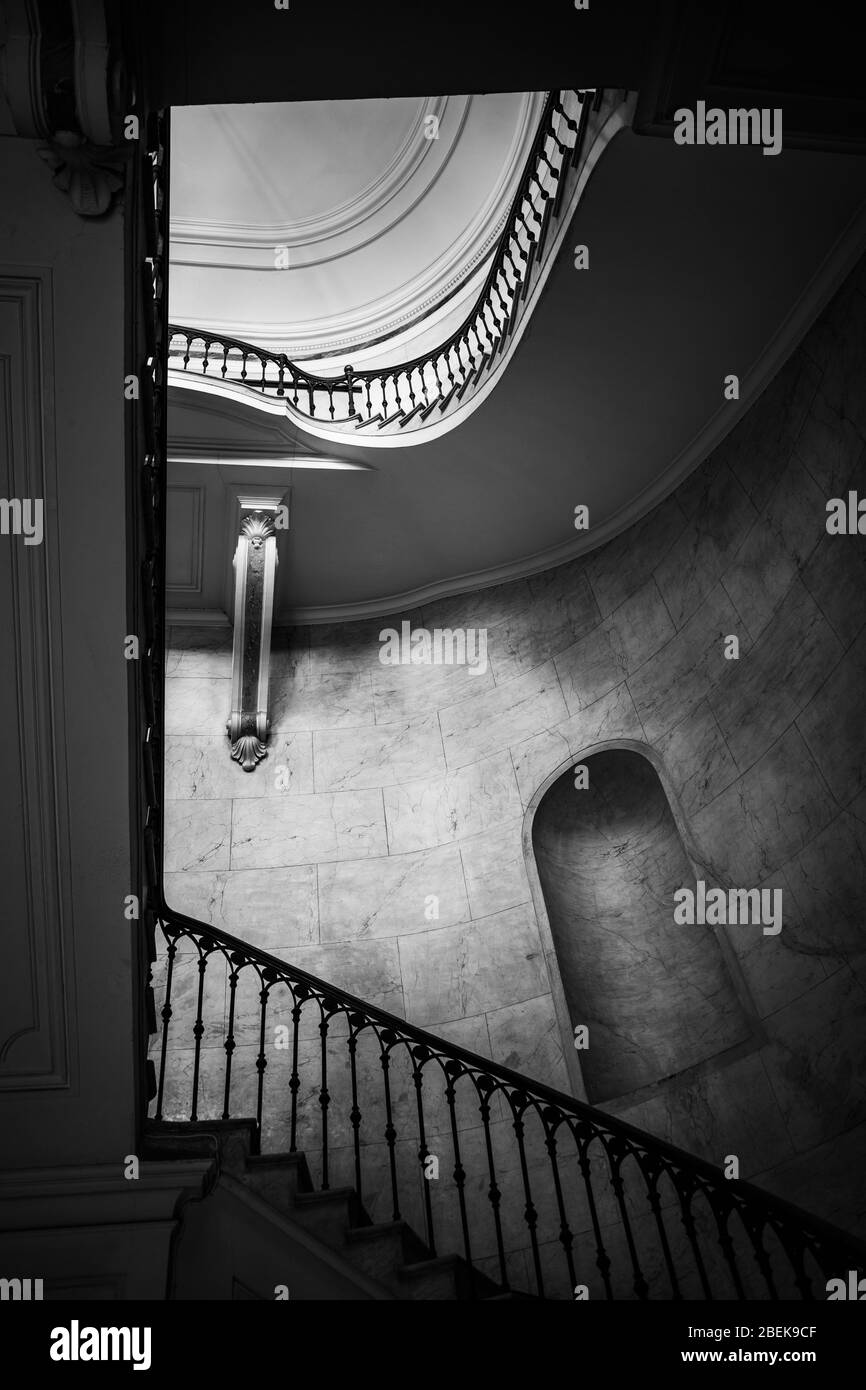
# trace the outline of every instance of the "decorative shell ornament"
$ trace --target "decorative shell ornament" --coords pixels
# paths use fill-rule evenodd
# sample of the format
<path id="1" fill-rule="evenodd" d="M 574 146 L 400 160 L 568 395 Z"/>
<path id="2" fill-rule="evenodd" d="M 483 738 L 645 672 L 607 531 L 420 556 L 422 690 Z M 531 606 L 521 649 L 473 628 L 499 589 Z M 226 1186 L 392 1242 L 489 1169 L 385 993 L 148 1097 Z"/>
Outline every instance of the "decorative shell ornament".
<path id="1" fill-rule="evenodd" d="M 58 189 L 68 195 L 76 214 L 88 217 L 101 216 L 109 210 L 114 195 L 123 185 L 125 164 L 130 152 L 129 148 L 93 145 L 77 132 L 59 130 L 49 142 L 38 147 L 36 151 L 54 172 L 53 182 Z"/>

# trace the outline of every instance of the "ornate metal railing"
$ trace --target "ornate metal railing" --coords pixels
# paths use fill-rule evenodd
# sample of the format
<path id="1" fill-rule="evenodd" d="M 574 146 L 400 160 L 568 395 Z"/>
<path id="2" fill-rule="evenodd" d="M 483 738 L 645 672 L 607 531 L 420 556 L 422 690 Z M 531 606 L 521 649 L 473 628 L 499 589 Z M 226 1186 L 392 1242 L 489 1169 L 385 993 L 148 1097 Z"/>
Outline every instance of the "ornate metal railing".
<path id="1" fill-rule="evenodd" d="M 153 1048 L 159 1074 L 154 1118 L 195 1120 L 254 1117 L 265 1149 L 304 1153 L 319 1188 L 352 1185 L 379 1220 L 404 1220 L 424 1231 L 430 1252 L 462 1253 L 469 1264 L 502 1284 L 544 1297 L 570 1298 L 583 1285 L 589 1297 L 631 1299 L 811 1299 L 826 1297 L 826 1281 L 864 1264 L 866 1249 L 814 1217 L 678 1149 L 579 1101 L 453 1045 L 226 934 L 169 910 L 159 916 L 163 948 L 157 966 L 162 1028 Z"/>
<path id="2" fill-rule="evenodd" d="M 265 396 L 286 398 L 297 411 L 313 420 L 362 429 L 400 429 L 425 421 L 436 409 L 442 414 L 472 392 L 504 352 L 518 322 L 531 284 L 543 261 L 550 230 L 559 217 L 568 171 L 577 164 L 583 149 L 589 114 L 601 106 L 604 94 L 600 89 L 593 94 L 573 91 L 552 92 L 547 97 L 534 141 L 482 288 L 464 321 L 440 346 L 413 359 L 388 368 L 355 371 L 350 364 L 336 377 L 319 377 L 286 357 L 243 341 L 176 324 L 170 327 L 169 366 L 188 373 L 246 386 Z"/>

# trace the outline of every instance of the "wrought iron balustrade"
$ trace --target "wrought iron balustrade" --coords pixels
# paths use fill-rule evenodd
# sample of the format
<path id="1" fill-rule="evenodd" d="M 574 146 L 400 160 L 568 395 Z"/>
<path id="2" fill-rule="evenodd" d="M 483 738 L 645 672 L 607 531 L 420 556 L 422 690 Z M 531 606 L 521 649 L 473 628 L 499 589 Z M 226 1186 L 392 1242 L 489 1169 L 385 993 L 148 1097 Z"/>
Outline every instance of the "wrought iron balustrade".
<path id="1" fill-rule="evenodd" d="M 568 171 L 577 164 L 583 151 L 590 109 L 599 109 L 605 94 L 600 90 L 593 94 L 574 91 L 549 93 L 533 144 L 483 285 L 471 309 L 458 328 L 439 347 L 393 367 L 355 370 L 348 364 L 338 377 L 321 377 L 286 357 L 243 341 L 182 325 L 169 325 L 169 366 L 194 376 L 243 385 L 265 396 L 285 399 L 298 412 L 312 420 L 359 429 L 416 426 L 437 411 L 437 417 L 470 394 L 501 357 L 517 325 L 535 273 L 543 261 L 551 229 L 560 213 Z"/>
<path id="2" fill-rule="evenodd" d="M 544 1297 L 569 1298 L 581 1284 L 594 1299 L 812 1299 L 826 1297 L 826 1281 L 864 1264 L 866 1249 L 823 1222 L 745 1182 L 726 1180 L 719 1169 L 586 1104 L 443 1040 L 216 929 L 170 911 L 158 913 L 157 993 L 162 1024 L 153 1046 L 159 1077 L 153 1118 L 189 1121 L 254 1117 L 266 1151 L 304 1152 L 319 1189 L 351 1185 L 377 1221 L 405 1220 L 423 1235 L 431 1252 L 455 1253 L 503 1286 Z"/>

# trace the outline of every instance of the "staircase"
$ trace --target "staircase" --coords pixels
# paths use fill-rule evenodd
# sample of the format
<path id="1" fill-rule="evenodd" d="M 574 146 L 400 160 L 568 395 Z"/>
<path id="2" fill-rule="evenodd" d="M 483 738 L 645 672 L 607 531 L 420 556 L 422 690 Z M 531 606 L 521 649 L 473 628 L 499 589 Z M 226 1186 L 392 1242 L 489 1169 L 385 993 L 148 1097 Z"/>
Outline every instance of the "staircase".
<path id="1" fill-rule="evenodd" d="M 321 377 L 289 358 L 245 342 L 183 325 L 168 325 L 169 383 L 174 386 L 196 386 L 249 400 L 264 398 L 283 402 L 288 416 L 317 438 L 389 445 L 410 442 L 454 426 L 470 411 L 473 399 L 490 388 L 507 364 L 561 246 L 580 195 L 604 143 L 630 119 L 633 102 L 627 94 L 560 90 L 548 94 L 533 146 L 475 304 L 460 325 L 440 346 L 414 359 L 379 368 L 356 370 L 349 364 L 338 377 Z"/>
<path id="2" fill-rule="evenodd" d="M 825 1297 L 827 1280 L 866 1266 L 866 1247 L 818 1219 L 614 1117 L 434 1036 L 219 930 L 165 909 L 153 917 L 152 981 L 161 1022 L 152 1035 L 153 1091 L 150 1143 L 218 1143 L 222 1189 L 233 1183 L 234 1198 L 266 1203 L 289 1243 L 302 1232 L 394 1298 L 486 1298 L 509 1296 L 608 1299 L 813 1299 Z"/>
<path id="3" fill-rule="evenodd" d="M 215 1161 L 208 1202 L 218 1187 L 235 1209 L 234 1226 L 260 1221 L 275 1238 L 274 1273 L 285 1275 L 285 1251 L 297 1246 L 301 1272 L 292 1289 L 281 1277 L 266 1287 L 267 1267 L 258 1250 L 245 1263 L 236 1238 L 220 1256 L 210 1252 L 208 1280 L 217 1279 L 234 1297 L 273 1298 L 277 1289 L 285 1289 L 284 1297 L 304 1299 L 312 1294 L 398 1300 L 510 1300 L 528 1296 L 503 1289 L 456 1255 L 435 1256 L 404 1221 L 374 1224 L 351 1186 L 317 1191 L 302 1153 L 259 1153 L 257 1127 L 253 1119 L 191 1124 L 150 1123 L 146 1135 L 145 1155 L 148 1159 L 173 1160 L 206 1157 Z M 201 1297 L 203 1258 L 195 1219 L 186 1218 L 175 1266 L 173 1297 Z M 318 1290 L 310 1270 L 319 1267 L 323 1287 Z M 201 1208 L 198 1224 L 211 1221 L 212 1213 Z"/>

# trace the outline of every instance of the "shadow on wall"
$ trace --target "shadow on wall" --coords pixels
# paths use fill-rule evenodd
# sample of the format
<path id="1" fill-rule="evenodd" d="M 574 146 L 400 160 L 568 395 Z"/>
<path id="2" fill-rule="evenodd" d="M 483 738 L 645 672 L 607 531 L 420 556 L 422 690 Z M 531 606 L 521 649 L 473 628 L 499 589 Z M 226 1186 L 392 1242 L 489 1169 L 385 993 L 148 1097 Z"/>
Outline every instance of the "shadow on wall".
<path id="1" fill-rule="evenodd" d="M 681 886 L 694 887 L 694 875 L 658 773 L 649 759 L 630 749 L 612 748 L 586 758 L 588 785 L 570 767 L 543 796 L 534 820 L 532 840 L 572 1026 L 588 1028 L 587 1046 L 578 1051 L 588 1098 L 596 1105 L 654 1084 L 748 1042 L 754 1034 L 712 927 L 674 924 L 674 891 Z"/>

